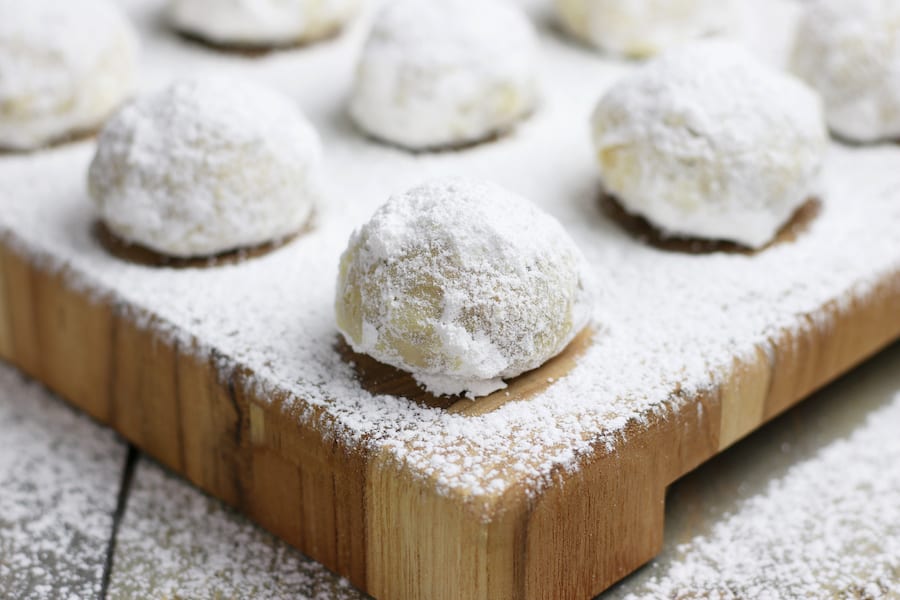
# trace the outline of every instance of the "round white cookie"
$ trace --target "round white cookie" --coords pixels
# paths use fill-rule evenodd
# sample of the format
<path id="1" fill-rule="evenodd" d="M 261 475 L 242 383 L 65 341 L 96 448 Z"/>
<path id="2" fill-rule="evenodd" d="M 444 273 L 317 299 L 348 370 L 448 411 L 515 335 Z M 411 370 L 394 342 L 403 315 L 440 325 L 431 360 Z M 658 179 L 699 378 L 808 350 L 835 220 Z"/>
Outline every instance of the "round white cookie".
<path id="1" fill-rule="evenodd" d="M 96 129 L 133 89 L 136 66 L 137 38 L 130 24 L 115 6 L 104 0 L 0 0 L 0 148 L 15 150 L 31 150 L 65 138 Z"/>
<path id="2" fill-rule="evenodd" d="M 169 0 L 169 18 L 174 27 L 180 31 L 220 45 L 240 47 L 275 47 L 308 42 L 326 37 L 341 28 L 357 14 L 362 0 Z"/>
<path id="3" fill-rule="evenodd" d="M 819 96 L 798 80 L 761 64 L 740 47 L 726 43 L 706 41 L 665 53 L 615 84 L 600 101 L 593 115 L 593 137 L 604 187 L 630 212 L 644 217 L 667 234 L 733 241 L 755 249 L 766 245 L 789 218 L 815 191 L 828 140 Z"/>
<path id="4" fill-rule="evenodd" d="M 809 4 L 799 23 L 792 60 L 792 69 L 823 95 L 829 128 L 841 137 L 861 142 L 900 138 L 900 3 L 895 0 L 820 0 Z"/>
<path id="5" fill-rule="evenodd" d="M 435 149 L 461 146 L 484 140 L 509 129 L 534 110 L 538 96 L 537 69 L 537 38 L 532 26 L 520 10 L 504 1 L 474 2 L 470 0 L 392 0 L 377 14 L 372 31 L 359 60 L 350 106 L 351 115 L 360 128 L 373 137 L 411 149 Z"/>
<path id="6" fill-rule="evenodd" d="M 705 35 L 729 28 L 733 20 L 733 0 L 555 0 L 563 26 L 578 39 L 603 50 L 631 57 L 644 57 L 653 55 L 674 45 Z"/>
<path id="7" fill-rule="evenodd" d="M 103 128 L 89 173 L 89 190 L 104 224 L 122 240 L 142 245 L 162 254 L 180 257 L 206 256 L 281 239 L 299 231 L 307 222 L 319 193 L 320 139 L 296 107 L 280 94 L 244 80 L 221 78 L 180 81 L 165 89 L 141 97 L 123 107 Z"/>
<path id="8" fill-rule="evenodd" d="M 505 387 L 502 380 L 535 368 L 563 350 L 588 321 L 590 308 L 581 273 L 583 257 L 560 223 L 524 199 L 494 184 L 457 179 L 446 179 L 426 183 L 394 197 L 376 211 L 371 220 L 353 234 L 341 259 L 336 298 L 337 325 L 354 350 L 409 372 L 432 393 L 480 396 Z"/>

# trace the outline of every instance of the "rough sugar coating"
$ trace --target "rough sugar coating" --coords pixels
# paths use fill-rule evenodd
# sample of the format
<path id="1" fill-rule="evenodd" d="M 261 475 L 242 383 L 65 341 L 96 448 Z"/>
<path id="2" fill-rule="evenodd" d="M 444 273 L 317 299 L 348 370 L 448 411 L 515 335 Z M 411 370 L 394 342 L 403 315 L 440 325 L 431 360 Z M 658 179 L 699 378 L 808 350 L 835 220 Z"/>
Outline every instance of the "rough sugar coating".
<path id="1" fill-rule="evenodd" d="M 0 148 L 19 150 L 33 149 L 70 136 L 96 129 L 132 90 L 135 77 L 137 41 L 132 26 L 116 7 L 104 0 L 61 1 L 57 0 L 0 0 Z"/>
<path id="2" fill-rule="evenodd" d="M 593 115 L 593 136 L 604 186 L 630 212 L 641 215 L 668 234 L 734 241 L 750 247 L 765 246 L 798 207 L 814 194 L 828 139 L 819 98 L 801 82 L 764 66 L 739 47 L 722 42 L 707 41 L 669 52 L 621 80 L 601 99 Z"/>
<path id="3" fill-rule="evenodd" d="M 379 13 L 358 64 L 350 108 L 352 116 L 361 129 L 374 137 L 412 149 L 430 149 L 459 146 L 483 140 L 508 129 L 535 109 L 538 94 L 537 73 L 537 38 L 531 24 L 518 9 L 500 0 L 482 3 L 469 0 L 394 0 Z"/>
<path id="4" fill-rule="evenodd" d="M 204 256 L 265 243 L 296 233 L 308 221 L 319 190 L 320 143 L 317 134 L 296 107 L 278 93 L 244 80 L 221 78 L 182 81 L 129 103 L 108 122 L 100 136 L 97 151 L 89 170 L 89 190 L 107 227 L 123 239 L 171 256 Z"/>
<path id="5" fill-rule="evenodd" d="M 900 138 L 900 3 L 895 0 L 821 0 L 809 4 L 799 24 L 792 60 L 792 69 L 823 95 L 829 127 L 840 136 L 862 142 Z"/>
<path id="6" fill-rule="evenodd" d="M 676 44 L 725 29 L 731 25 L 734 7 L 731 0 L 557 0 L 557 7 L 562 23 L 574 36 L 598 48 L 619 54 L 636 57 L 650 56 Z"/>
<path id="7" fill-rule="evenodd" d="M 336 302 L 337 325 L 353 349 L 410 372 L 433 393 L 483 395 L 504 387 L 502 380 L 535 368 L 560 352 L 587 323 L 590 310 L 581 272 L 582 255 L 557 221 L 524 199 L 493 184 L 457 179 L 429 182 L 388 200 L 363 227 L 354 233 L 340 263 Z"/>
<path id="8" fill-rule="evenodd" d="M 172 0 L 169 5 L 169 16 L 172 23 L 179 30 L 219 44 L 239 46 L 279 46 L 315 40 L 325 37 L 339 29 L 357 14 L 361 0 Z"/>

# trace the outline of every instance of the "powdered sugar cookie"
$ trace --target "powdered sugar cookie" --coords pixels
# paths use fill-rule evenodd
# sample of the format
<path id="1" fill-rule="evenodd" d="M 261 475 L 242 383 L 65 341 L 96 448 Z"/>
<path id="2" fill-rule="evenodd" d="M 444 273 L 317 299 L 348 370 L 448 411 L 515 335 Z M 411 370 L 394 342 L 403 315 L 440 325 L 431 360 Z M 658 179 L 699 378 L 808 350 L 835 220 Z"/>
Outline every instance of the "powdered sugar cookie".
<path id="1" fill-rule="evenodd" d="M 668 234 L 733 241 L 754 248 L 764 246 L 790 217 L 813 193 L 826 148 L 827 138 L 821 104 L 816 94 L 800 81 L 762 65 L 741 48 L 727 43 L 706 41 L 667 53 L 618 82 L 600 101 L 592 117 L 593 137 L 604 185 L 629 212 L 640 215 Z"/>
<path id="2" fill-rule="evenodd" d="M 412 149 L 435 149 L 462 146 L 484 140 L 509 129 L 534 110 L 538 96 L 537 73 L 537 40 L 531 24 L 517 8 L 500 0 L 482 3 L 465 0 L 393 0 L 379 13 L 359 61 L 350 106 L 351 115 L 361 129 L 375 138 Z"/>
<path id="3" fill-rule="evenodd" d="M 314 129 L 288 100 L 272 90 L 238 79 L 212 78 L 177 82 L 166 89 L 141 97 L 124 107 L 104 126 L 89 173 L 89 189 L 104 224 L 120 238 L 170 256 L 183 257 L 211 255 L 238 248 L 255 246 L 294 234 L 307 223 L 319 192 L 320 142 Z"/>
<path id="4" fill-rule="evenodd" d="M 96 129 L 132 90 L 135 78 L 137 41 L 132 26 L 115 6 L 104 0 L 80 0 L 76 2 L 53 0 L 0 0 L 0 149 L 28 150 Z"/>
<path id="5" fill-rule="evenodd" d="M 389 199 L 364 226 L 355 232 L 341 260 L 336 303 L 337 324 L 354 350 L 409 372 L 432 393 L 481 396 L 506 386 L 502 380 L 535 368 L 560 352 L 587 323 L 590 308 L 583 282 L 581 253 L 557 221 L 524 199 L 493 184 L 456 179 L 429 182 Z"/>
<path id="6" fill-rule="evenodd" d="M 809 4 L 799 24 L 792 60 L 792 69 L 823 96 L 829 128 L 842 137 L 861 142 L 900 138 L 900 3 L 892 0 L 864 0 L 856 2 L 845 0 L 821 0 Z"/>

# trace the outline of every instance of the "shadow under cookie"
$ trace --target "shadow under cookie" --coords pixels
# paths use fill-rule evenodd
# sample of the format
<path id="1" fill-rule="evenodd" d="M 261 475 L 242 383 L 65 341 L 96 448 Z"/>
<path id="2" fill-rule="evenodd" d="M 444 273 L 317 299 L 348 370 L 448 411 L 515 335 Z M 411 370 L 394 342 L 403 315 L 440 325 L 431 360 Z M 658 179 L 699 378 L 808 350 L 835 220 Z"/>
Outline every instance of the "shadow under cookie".
<path id="1" fill-rule="evenodd" d="M 335 39 L 343 32 L 345 25 L 341 24 L 333 27 L 317 35 L 306 38 L 300 40 L 269 44 L 259 43 L 230 43 L 215 41 L 203 36 L 203 35 L 175 28 L 174 33 L 183 40 L 193 44 L 205 47 L 216 52 L 249 58 L 259 58 L 274 53 L 301 49 Z"/>
<path id="2" fill-rule="evenodd" d="M 239 263 L 252 258 L 260 257 L 286 245 L 309 230 L 312 226 L 307 226 L 301 231 L 274 241 L 250 247 L 238 248 L 207 256 L 189 257 L 179 257 L 163 254 L 139 244 L 126 241 L 115 234 L 101 221 L 96 221 L 92 227 L 92 235 L 105 250 L 119 259 L 139 265 L 153 267 L 184 268 L 206 268 Z"/>
<path id="3" fill-rule="evenodd" d="M 535 397 L 570 372 L 591 345 L 595 331 L 590 327 L 585 327 L 569 344 L 563 351 L 537 368 L 506 381 L 506 388 L 473 400 L 459 396 L 436 396 L 424 390 L 409 373 L 378 361 L 368 355 L 355 353 L 339 334 L 335 347 L 343 360 L 355 368 L 361 387 L 374 394 L 385 394 L 402 397 L 425 407 L 445 410 L 452 413 L 475 416 L 491 412 L 510 402 L 525 400 Z"/>
<path id="4" fill-rule="evenodd" d="M 33 148 L 21 149 L 4 146 L 0 143 L 0 156 L 15 155 L 28 155 L 77 143 L 95 138 L 101 129 L 101 125 L 95 125 L 62 134 L 39 146 Z"/>
<path id="5" fill-rule="evenodd" d="M 414 156 L 432 154 L 450 154 L 458 152 L 462 152 L 479 147 L 489 145 L 515 136 L 517 129 L 532 119 L 537 112 L 536 108 L 524 115 L 515 122 L 506 127 L 496 129 L 479 138 L 467 141 L 414 148 L 387 139 L 367 131 L 357 124 L 353 117 L 348 117 L 353 127 L 361 136 L 379 145 L 401 151 Z"/>
<path id="6" fill-rule="evenodd" d="M 753 255 L 780 244 L 793 242 L 805 232 L 821 212 L 821 202 L 815 198 L 809 199 L 796 210 L 791 217 L 779 230 L 769 243 L 758 249 L 751 248 L 735 242 L 722 240 L 715 240 L 667 234 L 642 217 L 628 212 L 614 195 L 601 189 L 599 200 L 600 207 L 603 213 L 634 238 L 655 248 L 666 251 L 693 254 L 725 253 Z"/>

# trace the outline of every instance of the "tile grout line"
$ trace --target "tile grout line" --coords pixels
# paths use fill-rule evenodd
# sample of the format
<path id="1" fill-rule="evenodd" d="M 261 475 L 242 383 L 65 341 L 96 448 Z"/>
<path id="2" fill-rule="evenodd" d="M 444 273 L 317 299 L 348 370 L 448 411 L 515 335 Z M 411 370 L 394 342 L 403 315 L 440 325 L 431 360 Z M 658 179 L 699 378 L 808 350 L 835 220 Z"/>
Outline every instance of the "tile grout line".
<path id="1" fill-rule="evenodd" d="M 129 443 L 125 463 L 120 482 L 109 541 L 107 546 L 99 596 L 100 600 L 106 600 L 111 579 L 114 554 L 116 549 L 117 536 L 120 524 L 123 517 L 129 494 L 136 464 L 140 453 L 134 445 Z"/>

